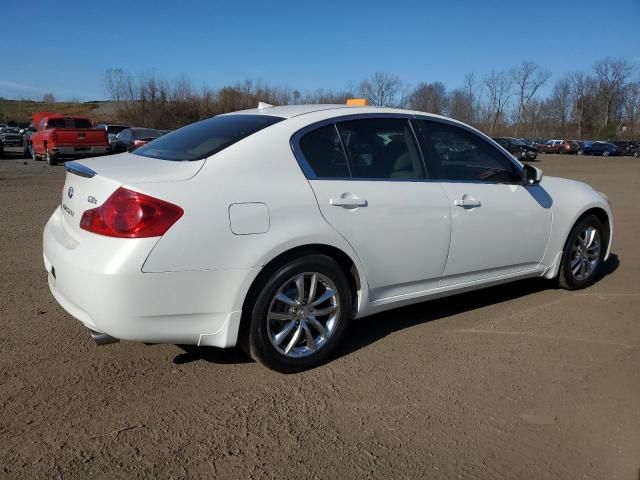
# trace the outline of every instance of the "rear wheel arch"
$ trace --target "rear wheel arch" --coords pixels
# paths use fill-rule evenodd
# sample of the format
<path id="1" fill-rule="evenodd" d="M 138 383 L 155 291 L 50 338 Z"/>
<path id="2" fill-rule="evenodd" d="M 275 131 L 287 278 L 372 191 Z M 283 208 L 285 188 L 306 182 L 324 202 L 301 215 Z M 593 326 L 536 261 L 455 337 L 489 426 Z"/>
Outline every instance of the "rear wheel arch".
<path id="1" fill-rule="evenodd" d="M 354 261 L 349 255 L 339 248 L 325 244 L 306 244 L 289 249 L 277 255 L 264 265 L 261 270 L 252 282 L 244 298 L 242 309 L 242 315 L 239 333 L 239 339 L 247 337 L 251 316 L 251 306 L 258 296 L 263 285 L 279 268 L 294 259 L 310 255 L 318 254 L 325 255 L 335 261 L 341 268 L 346 275 L 351 288 L 352 302 L 352 311 L 355 315 L 357 311 L 357 307 L 356 303 L 357 297 L 356 293 L 361 289 L 363 278 Z"/>

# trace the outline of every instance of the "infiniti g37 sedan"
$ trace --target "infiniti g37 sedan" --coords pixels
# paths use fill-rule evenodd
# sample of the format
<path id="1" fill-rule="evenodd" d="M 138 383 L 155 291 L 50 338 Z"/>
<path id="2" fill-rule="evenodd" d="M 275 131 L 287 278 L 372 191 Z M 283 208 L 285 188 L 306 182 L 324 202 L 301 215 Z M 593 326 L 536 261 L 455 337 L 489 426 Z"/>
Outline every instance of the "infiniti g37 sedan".
<path id="1" fill-rule="evenodd" d="M 408 304 L 529 277 L 552 279 L 567 290 L 591 286 L 609 254 L 614 221 L 607 197 L 581 182 L 542 176 L 540 169 L 519 163 L 506 150 L 480 132 L 457 121 L 420 112 L 363 106 L 326 105 L 264 106 L 260 108 L 218 116 L 186 126 L 153 141 L 131 153 L 69 162 L 60 205 L 45 225 L 43 251 L 50 290 L 63 308 L 87 327 L 98 344 L 124 340 L 223 347 L 241 346 L 255 359 L 278 371 L 291 372 L 311 368 L 326 360 L 342 340 L 350 320 Z"/>

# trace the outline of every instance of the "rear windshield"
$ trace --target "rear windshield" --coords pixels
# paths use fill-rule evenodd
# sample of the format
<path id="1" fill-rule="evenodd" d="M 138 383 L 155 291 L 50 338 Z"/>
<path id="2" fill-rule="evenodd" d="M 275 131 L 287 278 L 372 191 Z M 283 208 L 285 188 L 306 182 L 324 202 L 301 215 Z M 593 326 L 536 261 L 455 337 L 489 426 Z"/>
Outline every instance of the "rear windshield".
<path id="1" fill-rule="evenodd" d="M 261 130 L 283 120 L 283 118 L 272 116 L 241 114 L 239 115 L 226 115 L 214 117 L 189 125 L 164 135 L 150 143 L 137 149 L 133 153 L 137 155 L 166 160 L 179 161 L 188 161 L 204 159 Z"/>
<path id="2" fill-rule="evenodd" d="M 83 128 L 88 129 L 93 127 L 90 121 L 86 119 L 72 118 L 52 118 L 54 119 L 49 119 L 47 125 L 50 130 L 54 128 L 59 129 L 81 129 Z"/>

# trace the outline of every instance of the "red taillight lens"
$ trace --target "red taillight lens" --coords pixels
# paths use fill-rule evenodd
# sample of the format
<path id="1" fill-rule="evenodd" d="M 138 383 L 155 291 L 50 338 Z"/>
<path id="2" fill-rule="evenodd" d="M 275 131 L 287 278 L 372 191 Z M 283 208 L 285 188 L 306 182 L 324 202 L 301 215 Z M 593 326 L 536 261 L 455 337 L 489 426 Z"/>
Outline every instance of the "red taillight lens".
<path id="1" fill-rule="evenodd" d="M 145 145 L 146 142 L 142 140 L 135 140 L 134 139 L 133 144 L 136 148 L 141 146 Z"/>
<path id="2" fill-rule="evenodd" d="M 80 222 L 80 227 L 90 232 L 111 237 L 130 238 L 145 238 L 165 235 L 168 230 L 184 213 L 183 209 L 173 204 L 133 191 L 120 187 L 99 207 L 85 211 Z"/>

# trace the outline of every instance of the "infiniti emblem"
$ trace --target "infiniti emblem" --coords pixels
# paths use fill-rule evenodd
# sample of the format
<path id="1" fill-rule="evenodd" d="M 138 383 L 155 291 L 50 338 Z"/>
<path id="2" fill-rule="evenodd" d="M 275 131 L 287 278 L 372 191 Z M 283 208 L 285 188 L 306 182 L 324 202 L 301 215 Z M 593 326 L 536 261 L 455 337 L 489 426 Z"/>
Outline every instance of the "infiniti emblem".
<path id="1" fill-rule="evenodd" d="M 74 194 L 74 190 L 72 186 L 70 188 L 69 186 L 68 193 L 68 197 L 71 198 L 72 198 Z"/>

